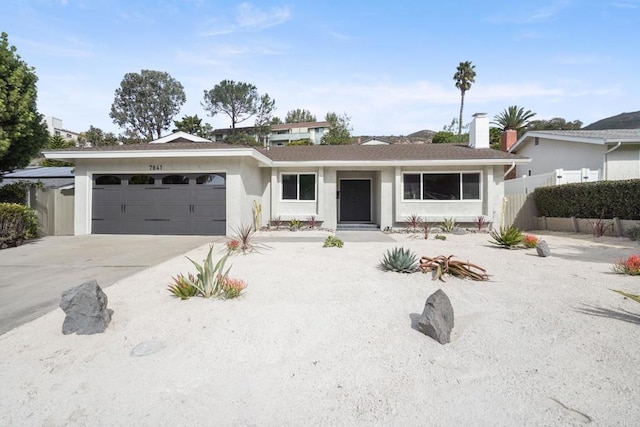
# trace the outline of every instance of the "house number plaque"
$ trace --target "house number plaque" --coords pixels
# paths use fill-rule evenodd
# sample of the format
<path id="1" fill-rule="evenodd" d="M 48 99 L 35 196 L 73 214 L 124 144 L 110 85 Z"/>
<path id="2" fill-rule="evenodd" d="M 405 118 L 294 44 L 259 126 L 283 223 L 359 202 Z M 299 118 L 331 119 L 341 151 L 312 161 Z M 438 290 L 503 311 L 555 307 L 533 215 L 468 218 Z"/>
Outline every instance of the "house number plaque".
<path id="1" fill-rule="evenodd" d="M 152 171 L 162 171 L 163 167 L 163 165 L 154 164 L 150 164 L 149 166 L 149 170 Z"/>

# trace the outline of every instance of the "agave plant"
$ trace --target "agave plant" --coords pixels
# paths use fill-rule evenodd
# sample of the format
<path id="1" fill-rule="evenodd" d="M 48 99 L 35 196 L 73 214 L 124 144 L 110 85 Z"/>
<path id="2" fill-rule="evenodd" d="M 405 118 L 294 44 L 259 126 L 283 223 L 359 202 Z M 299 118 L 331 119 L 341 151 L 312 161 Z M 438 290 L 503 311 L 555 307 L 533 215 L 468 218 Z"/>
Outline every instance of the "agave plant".
<path id="1" fill-rule="evenodd" d="M 498 230 L 494 230 L 490 232 L 490 235 L 493 240 L 490 243 L 510 249 L 518 246 L 523 244 L 524 238 L 523 232 L 513 226 L 507 227 L 502 227 Z"/>
<path id="2" fill-rule="evenodd" d="M 639 303 L 640 303 L 640 295 L 636 295 L 628 293 L 618 290 L 611 290 L 622 295 Z"/>
<path id="3" fill-rule="evenodd" d="M 380 268 L 386 271 L 392 271 L 402 273 L 412 273 L 418 270 L 417 256 L 409 249 L 401 248 L 396 247 L 396 248 L 387 251 L 380 263 Z"/>
<path id="4" fill-rule="evenodd" d="M 443 221 L 441 226 L 440 227 L 442 231 L 442 232 L 451 233 L 455 229 L 456 225 L 456 223 L 455 218 L 443 218 Z"/>
<path id="5" fill-rule="evenodd" d="M 447 257 L 441 255 L 433 258 L 423 256 L 420 260 L 420 268 L 424 274 L 433 270 L 433 280 L 438 279 L 444 282 L 443 275 L 448 274 L 460 278 L 469 278 L 476 281 L 485 281 L 489 279 L 485 269 L 477 265 L 453 259 L 453 254 Z"/>
<path id="6" fill-rule="evenodd" d="M 207 257 L 203 260 L 202 264 L 198 263 L 187 257 L 197 269 L 198 273 L 194 281 L 187 277 L 184 278 L 185 281 L 197 289 L 199 294 L 206 298 L 219 296 L 222 291 L 222 286 L 227 277 L 231 267 L 225 270 L 225 264 L 231 253 L 227 251 L 223 257 L 219 259 L 214 266 L 212 257 L 213 247 L 211 244 Z"/>
<path id="7" fill-rule="evenodd" d="M 190 283 L 195 282 L 195 278 L 190 272 L 186 278 L 183 274 L 179 274 L 173 278 L 173 283 L 169 285 L 167 289 L 176 297 L 185 300 L 198 294 L 198 289 Z"/>

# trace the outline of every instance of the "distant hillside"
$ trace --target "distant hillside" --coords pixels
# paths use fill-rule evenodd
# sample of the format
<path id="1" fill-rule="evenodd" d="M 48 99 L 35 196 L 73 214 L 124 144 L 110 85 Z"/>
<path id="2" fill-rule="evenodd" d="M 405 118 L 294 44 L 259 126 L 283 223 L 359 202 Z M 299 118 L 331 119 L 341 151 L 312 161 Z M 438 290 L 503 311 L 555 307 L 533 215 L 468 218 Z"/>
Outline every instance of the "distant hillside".
<path id="1" fill-rule="evenodd" d="M 589 130 L 624 129 L 640 129 L 640 111 L 637 112 L 625 113 L 603 119 L 593 123 L 582 129 Z"/>
<path id="2" fill-rule="evenodd" d="M 357 143 L 358 137 L 362 142 L 370 138 L 377 138 L 386 141 L 390 142 L 392 144 L 420 144 L 431 143 L 433 136 L 436 132 L 429 130 L 420 130 L 422 131 L 415 132 L 406 136 L 384 136 L 380 135 L 372 136 L 364 135 L 357 137 L 353 137 L 354 143 Z"/>

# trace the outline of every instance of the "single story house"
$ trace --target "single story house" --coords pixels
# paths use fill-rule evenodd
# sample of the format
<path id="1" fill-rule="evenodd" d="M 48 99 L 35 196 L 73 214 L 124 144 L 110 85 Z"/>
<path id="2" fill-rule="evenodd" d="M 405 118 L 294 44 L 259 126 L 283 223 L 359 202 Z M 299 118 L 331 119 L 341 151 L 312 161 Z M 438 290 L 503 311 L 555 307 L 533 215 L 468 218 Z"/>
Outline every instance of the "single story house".
<path id="1" fill-rule="evenodd" d="M 601 171 L 600 176 L 605 180 L 613 180 L 636 179 L 640 178 L 640 129 L 613 129 L 611 130 L 571 130 L 531 131 L 524 134 L 512 145 L 507 148 L 508 152 L 531 158 L 531 164 L 517 164 L 515 176 L 530 176 L 551 173 L 559 169 L 570 170 L 588 169 Z"/>
<path id="2" fill-rule="evenodd" d="M 453 144 L 387 145 L 353 145 L 337 146 L 323 145 L 257 148 L 200 141 L 181 134 L 179 143 L 166 136 L 163 143 L 97 147 L 90 150 L 65 150 L 44 152 L 48 158 L 75 162 L 75 234 L 107 233 L 156 234 L 196 234 L 231 235 L 238 226 L 253 224 L 255 205 L 262 207 L 258 222 L 266 226 L 272 218 L 306 220 L 312 216 L 326 228 L 335 229 L 344 224 L 373 224 L 381 228 L 404 227 L 407 216 L 418 214 L 431 223 L 450 217 L 459 222 L 472 222 L 482 214 L 496 224 L 500 223 L 503 199 L 503 179 L 505 166 L 514 167 L 530 162 L 527 158 L 489 148 L 489 123 L 485 114 L 476 114 L 472 123 L 469 145 Z"/>

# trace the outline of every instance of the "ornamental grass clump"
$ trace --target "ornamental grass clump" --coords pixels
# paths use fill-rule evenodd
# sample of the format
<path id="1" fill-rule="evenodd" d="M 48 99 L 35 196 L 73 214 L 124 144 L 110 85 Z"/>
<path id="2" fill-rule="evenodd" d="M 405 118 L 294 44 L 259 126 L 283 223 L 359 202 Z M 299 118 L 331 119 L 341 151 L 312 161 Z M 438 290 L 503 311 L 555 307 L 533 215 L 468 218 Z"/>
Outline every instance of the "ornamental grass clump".
<path id="1" fill-rule="evenodd" d="M 636 276 L 640 275 L 640 254 L 635 254 L 630 256 L 626 259 L 621 259 L 616 262 L 612 267 L 613 271 L 619 274 L 624 274 Z"/>
<path id="2" fill-rule="evenodd" d="M 513 226 L 507 227 L 502 227 L 498 230 L 494 230 L 490 232 L 490 236 L 494 240 L 489 242 L 491 243 L 509 249 L 517 247 L 523 244 L 524 238 L 523 232 Z"/>
<path id="3" fill-rule="evenodd" d="M 388 250 L 384 257 L 380 262 L 379 266 L 382 270 L 403 273 L 415 273 L 418 269 L 418 260 L 416 255 L 409 249 L 395 247 L 393 250 Z"/>
<path id="4" fill-rule="evenodd" d="M 419 268 L 424 273 L 433 272 L 433 276 L 432 280 L 438 279 L 444 282 L 443 276 L 447 274 L 463 279 L 468 278 L 475 281 L 485 281 L 489 279 L 485 269 L 477 265 L 462 261 L 454 260 L 453 255 L 447 256 L 441 255 L 433 258 L 422 256 L 420 260 Z"/>

